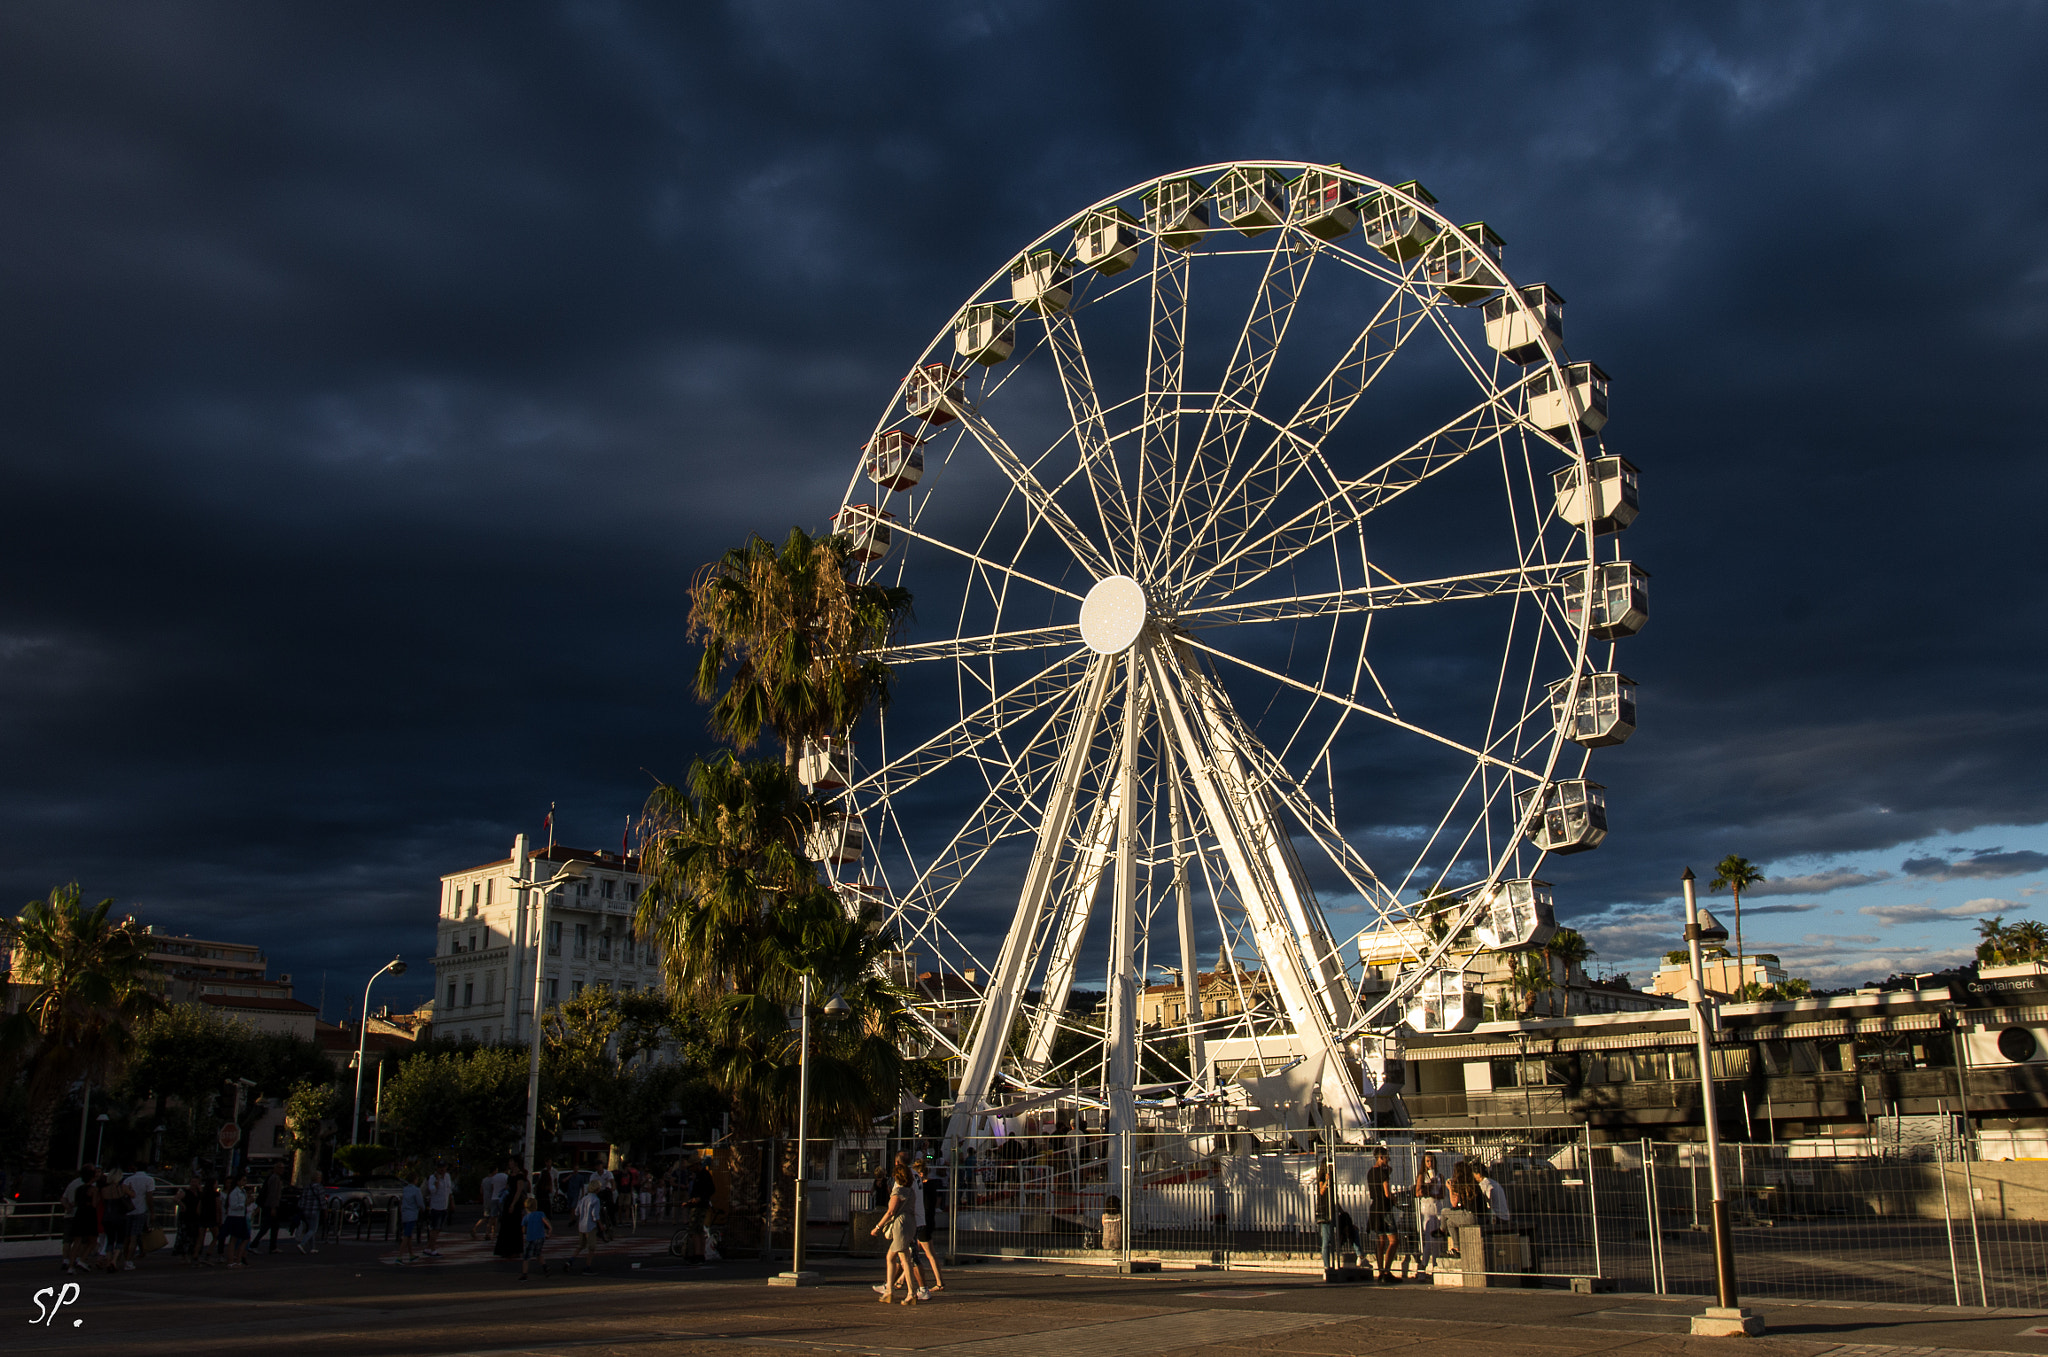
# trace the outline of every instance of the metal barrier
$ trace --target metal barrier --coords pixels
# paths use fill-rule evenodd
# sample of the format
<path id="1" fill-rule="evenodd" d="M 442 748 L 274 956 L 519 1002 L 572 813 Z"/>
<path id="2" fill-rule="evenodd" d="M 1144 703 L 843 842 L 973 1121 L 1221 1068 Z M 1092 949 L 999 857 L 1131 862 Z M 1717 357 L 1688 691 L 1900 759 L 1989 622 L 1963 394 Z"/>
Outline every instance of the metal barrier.
<path id="1" fill-rule="evenodd" d="M 1701 1295 L 1713 1292 L 1711 1190 L 1704 1146 L 1643 1141 L 1592 1145 L 1581 1126 L 1526 1127 L 1465 1133 L 1391 1133 L 1361 1145 L 1319 1141 L 1312 1132 L 1257 1136 L 1235 1129 L 986 1136 L 952 1147 L 940 1224 L 953 1254 L 1076 1259 L 1128 1265 L 1132 1256 L 1233 1267 L 1376 1267 L 1391 1227 L 1393 1272 L 1459 1285 L 1557 1285 L 1572 1277 L 1599 1278 L 1628 1290 Z M 1741 1293 L 1755 1298 L 1858 1300 L 2010 1307 L 2048 1306 L 2048 1162 L 1973 1160 L 1958 1141 L 1911 1145 L 1723 1144 L 1722 1151 Z M 1318 1174 L 1328 1168 L 1334 1215 L 1327 1255 L 1316 1204 Z M 1373 1166 L 1377 1148 L 1388 1150 L 1388 1208 L 1373 1211 Z M 1433 1156 L 1445 1196 L 1415 1191 L 1424 1156 Z"/>

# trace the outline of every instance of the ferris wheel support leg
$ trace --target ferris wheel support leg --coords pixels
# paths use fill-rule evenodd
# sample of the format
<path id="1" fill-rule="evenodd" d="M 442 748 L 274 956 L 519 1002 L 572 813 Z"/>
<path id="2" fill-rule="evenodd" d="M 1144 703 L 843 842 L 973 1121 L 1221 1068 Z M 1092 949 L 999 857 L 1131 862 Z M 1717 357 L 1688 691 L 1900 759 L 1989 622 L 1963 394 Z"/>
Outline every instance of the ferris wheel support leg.
<path id="1" fill-rule="evenodd" d="M 1323 1057 L 1325 1095 L 1334 1094 L 1325 1108 L 1345 1128 L 1358 1128 L 1370 1121 L 1346 1052 L 1322 1003 L 1301 943 L 1289 923 L 1283 896 L 1267 862 L 1250 847 L 1255 838 L 1241 822 L 1218 777 L 1221 748 L 1212 753 L 1198 737 L 1188 709 L 1168 677 L 1167 666 L 1156 649 L 1150 657 L 1152 686 L 1163 711 L 1170 716 L 1175 738 L 1195 782 L 1201 806 L 1253 928 L 1256 944 L 1288 1017 L 1307 1055 Z M 1200 680 L 1182 669 L 1182 677 L 1192 686 Z"/>
<path id="2" fill-rule="evenodd" d="M 1063 910 L 1056 924 L 1041 989 L 1041 1001 L 1032 1021 L 1023 1062 L 1035 1074 L 1050 1064 L 1060 1018 L 1066 1008 L 1080 948 L 1086 934 L 1114 842 L 1113 836 L 1119 820 L 1120 785 L 1098 799 L 1087 829 L 1085 854 L 1070 875 Z M 1026 976 L 1034 972 L 1036 963 L 1026 963 Z"/>
<path id="3" fill-rule="evenodd" d="M 948 1130 L 948 1139 L 956 1142 L 967 1134 L 976 1115 L 984 1112 L 988 1091 L 1007 1043 L 1026 981 L 1025 966 L 1052 885 L 1083 773 L 1107 697 L 1114 661 L 1104 656 L 1093 664 L 1086 695 L 1075 716 L 1057 779 L 1048 801 L 1013 923 L 982 995 L 977 1026 Z"/>
<path id="4" fill-rule="evenodd" d="M 1193 913 L 1193 897 L 1189 871 L 1184 796 L 1174 742 L 1166 730 L 1162 714 L 1161 751 L 1169 797 L 1169 813 L 1175 863 L 1175 883 L 1178 936 L 1190 1071 L 1197 1086 L 1212 1092 L 1216 1086 L 1202 1031 L 1202 1000 L 1200 988 Z"/>
<path id="5" fill-rule="evenodd" d="M 1141 678 L 1141 653 L 1149 648 L 1149 641 L 1142 637 L 1126 653 L 1126 695 L 1119 751 L 1118 774 L 1117 857 L 1111 955 L 1113 968 L 1108 1007 L 1107 1099 L 1111 1156 L 1108 1182 L 1123 1185 L 1130 1166 L 1125 1162 L 1130 1133 L 1135 1130 L 1135 1086 L 1137 1082 L 1137 836 L 1136 797 L 1137 759 L 1146 694 Z"/>

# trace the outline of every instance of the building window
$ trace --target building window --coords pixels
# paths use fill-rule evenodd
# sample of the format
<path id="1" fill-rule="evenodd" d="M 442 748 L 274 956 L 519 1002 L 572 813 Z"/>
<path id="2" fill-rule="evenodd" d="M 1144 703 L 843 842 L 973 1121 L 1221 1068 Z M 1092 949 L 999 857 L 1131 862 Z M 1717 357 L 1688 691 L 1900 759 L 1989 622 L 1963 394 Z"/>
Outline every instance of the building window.
<path id="1" fill-rule="evenodd" d="M 636 990 L 633 982 L 628 981 L 621 984 L 621 989 L 623 993 L 632 993 Z"/>
<path id="2" fill-rule="evenodd" d="M 559 980 L 551 977 L 544 980 L 544 997 L 547 1002 L 556 1002 L 559 997 Z"/>
<path id="3" fill-rule="evenodd" d="M 584 982 L 580 981 L 571 981 L 571 987 L 572 997 L 579 996 L 584 992 Z"/>
<path id="4" fill-rule="evenodd" d="M 494 883 L 494 879 L 487 879 L 484 886 L 485 892 L 485 902 L 488 906 L 492 899 L 492 890 Z"/>
<path id="5" fill-rule="evenodd" d="M 598 960 L 603 961 L 610 961 L 612 956 L 612 935 L 608 928 L 600 932 L 598 939 Z"/>
<path id="6" fill-rule="evenodd" d="M 643 964 L 651 967 L 656 964 L 654 945 L 650 940 L 642 944 Z"/>
<path id="7" fill-rule="evenodd" d="M 494 1028 L 487 1026 L 482 1028 L 480 1036 L 483 1043 L 488 1044 L 492 1041 Z"/>
<path id="8" fill-rule="evenodd" d="M 485 981 L 484 1003 L 488 1004 L 494 1002 L 497 997 L 496 992 L 497 970 L 486 972 Z M 488 1040 L 488 1031 L 485 1038 Z"/>
<path id="9" fill-rule="evenodd" d="M 457 985 L 455 981 L 451 980 L 448 985 L 448 989 L 447 1006 L 451 1009 L 456 1008 L 457 992 Z"/>
<path id="10" fill-rule="evenodd" d="M 615 879 L 605 879 L 602 884 L 602 890 L 603 898 L 608 899 L 615 898 L 615 892 L 617 883 Z"/>
<path id="11" fill-rule="evenodd" d="M 557 956 L 561 955 L 562 924 L 558 921 L 551 921 L 548 925 L 547 948 L 547 954 L 551 956 Z"/>
<path id="12" fill-rule="evenodd" d="M 463 985 L 463 996 L 462 1007 L 472 1006 L 474 999 L 474 980 L 464 980 Z"/>
<path id="13" fill-rule="evenodd" d="M 473 929 L 469 931 L 467 951 L 474 952 L 478 950 L 478 939 L 479 935 L 477 930 Z"/>
<path id="14" fill-rule="evenodd" d="M 573 959 L 583 960 L 587 958 L 588 952 L 588 924 L 578 923 L 575 925 Z"/>
<path id="15" fill-rule="evenodd" d="M 640 892 L 640 886 L 636 883 L 628 882 L 626 888 L 626 899 L 630 902 L 637 902 Z"/>
<path id="16" fill-rule="evenodd" d="M 582 898 L 587 898 L 590 893 L 590 883 L 586 880 L 577 882 L 577 895 Z"/>

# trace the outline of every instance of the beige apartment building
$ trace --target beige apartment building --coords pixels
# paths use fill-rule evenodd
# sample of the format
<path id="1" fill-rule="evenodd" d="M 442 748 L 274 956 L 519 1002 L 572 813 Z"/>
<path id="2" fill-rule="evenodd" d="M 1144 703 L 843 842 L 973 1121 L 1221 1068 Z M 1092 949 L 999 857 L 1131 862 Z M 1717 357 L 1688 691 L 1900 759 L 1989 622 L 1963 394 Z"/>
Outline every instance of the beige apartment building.
<path id="1" fill-rule="evenodd" d="M 1740 964 L 1732 954 L 1702 958 L 1702 982 L 1706 992 L 1715 997 L 1728 998 L 1738 994 L 1746 983 L 1767 986 L 1783 984 L 1788 978 L 1776 955 L 1767 953 L 1751 953 L 1744 956 Z M 1660 968 L 1652 987 L 1656 994 L 1675 997 L 1682 995 L 1689 980 L 1689 964 L 1665 962 Z"/>
<path id="2" fill-rule="evenodd" d="M 586 864 L 586 874 L 549 892 L 541 974 L 544 1004 L 551 1004 L 599 986 L 623 992 L 661 988 L 660 954 L 651 940 L 637 936 L 632 923 L 644 884 L 636 857 L 557 846 L 530 852 L 522 834 L 508 857 L 444 875 L 440 883 L 433 1029 L 436 1037 L 492 1043 L 526 1042 L 533 1014 L 534 932 L 540 923 L 541 889 L 571 862 Z"/>

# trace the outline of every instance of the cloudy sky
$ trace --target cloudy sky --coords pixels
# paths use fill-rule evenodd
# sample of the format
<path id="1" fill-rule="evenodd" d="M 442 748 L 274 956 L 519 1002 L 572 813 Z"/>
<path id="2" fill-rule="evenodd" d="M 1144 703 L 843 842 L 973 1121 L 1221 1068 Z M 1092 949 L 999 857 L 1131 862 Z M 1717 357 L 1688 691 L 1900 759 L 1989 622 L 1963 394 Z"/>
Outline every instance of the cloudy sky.
<path id="1" fill-rule="evenodd" d="M 0 11 L 0 435 L 11 508 L 0 544 L 0 880 L 21 901 L 71 879 L 173 929 L 256 942 L 330 1011 L 387 955 L 430 952 L 437 876 L 497 856 L 556 802 L 565 839 L 610 846 L 656 776 L 677 776 L 706 741 L 684 689 L 683 590 L 693 569 L 750 531 L 822 526 L 903 367 L 1007 253 L 1107 193 L 1186 165 L 1260 156 L 1341 162 L 1387 181 L 1421 177 L 1459 220 L 1482 215 L 1509 236 L 1517 277 L 1550 279 L 1570 297 L 1573 347 L 1615 373 L 1616 426 L 1648 479 L 1631 550 L 1655 569 L 1655 617 L 1626 657 L 1645 703 L 1642 733 L 1598 768 L 1615 806 L 1609 843 L 1546 872 L 1607 963 L 1636 971 L 1673 942 L 1677 872 L 1742 852 L 1773 878 L 1745 912 L 1745 936 L 1822 983 L 1934 968 L 1966 953 L 1977 916 L 2041 911 L 2048 859 L 2039 353 L 2048 325 L 2048 11 L 2023 3 L 1432 6 L 897 4 L 287 6 L 20 2 Z"/>

